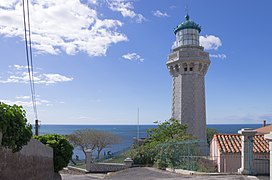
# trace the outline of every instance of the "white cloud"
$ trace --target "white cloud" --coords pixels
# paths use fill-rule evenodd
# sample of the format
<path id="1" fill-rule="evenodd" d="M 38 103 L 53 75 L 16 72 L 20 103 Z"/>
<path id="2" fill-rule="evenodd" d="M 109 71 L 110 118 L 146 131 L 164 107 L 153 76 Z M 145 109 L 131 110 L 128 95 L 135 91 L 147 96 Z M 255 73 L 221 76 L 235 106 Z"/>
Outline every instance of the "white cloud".
<path id="1" fill-rule="evenodd" d="M 127 0 L 107 0 L 108 6 L 112 11 L 116 11 L 121 13 L 123 17 L 128 17 L 132 18 L 136 20 L 136 22 L 141 23 L 144 21 L 146 21 L 146 18 L 141 14 L 136 13 L 133 11 L 134 7 L 132 2 L 128 2 Z"/>
<path id="2" fill-rule="evenodd" d="M 28 66 L 14 65 L 13 65 L 15 69 L 19 70 L 23 70 L 28 68 Z M 12 67 L 11 65 L 10 67 Z"/>
<path id="3" fill-rule="evenodd" d="M 125 59 L 132 61 L 137 61 L 142 62 L 145 60 L 139 56 L 141 55 L 139 55 L 135 53 L 126 53 L 128 54 L 124 54 L 122 57 Z"/>
<path id="4" fill-rule="evenodd" d="M 4 0 L 0 1 L 0 7 L 11 8 L 13 7 L 16 2 L 17 4 L 17 0 Z"/>
<path id="5" fill-rule="evenodd" d="M 33 47 L 37 53 L 42 53 L 57 54 L 64 52 L 69 55 L 73 55 L 79 52 L 87 53 L 90 56 L 101 56 L 105 55 L 110 45 L 118 43 L 118 42 L 127 41 L 127 36 L 121 33 L 116 30 L 124 24 L 118 20 L 112 19 L 101 19 L 97 14 L 96 10 L 87 4 L 83 4 L 78 0 L 36 0 L 34 1 L 30 1 L 30 10 L 31 26 Z M 0 34 L 9 37 L 20 37 L 23 39 L 24 35 L 22 17 L 22 4 L 20 0 L 0 0 Z M 122 12 L 124 15 L 137 17 L 141 19 L 139 14 L 135 14 L 128 5 L 132 4 L 124 2 L 119 6 L 113 4 L 113 8 Z M 96 3 L 96 0 L 90 0 L 90 2 Z M 124 10 L 120 7 L 124 5 Z M 127 8 L 127 14 L 125 12 Z"/>
<path id="6" fill-rule="evenodd" d="M 33 106 L 32 101 L 29 97 L 29 99 L 24 99 L 18 100 L 17 101 L 18 97 L 16 97 L 16 100 L 12 100 L 2 99 L 0 101 L 5 103 L 11 105 L 15 104 L 18 105 L 25 107 L 31 107 Z M 51 102 L 50 101 L 38 98 L 36 98 L 36 105 L 39 106 L 43 105 L 48 106 L 53 105 L 49 103 Z M 28 97 L 26 96 L 21 96 L 24 97 Z"/>
<path id="7" fill-rule="evenodd" d="M 93 4 L 97 4 L 97 1 L 99 0 L 88 0 L 89 3 Z"/>
<path id="8" fill-rule="evenodd" d="M 158 10 L 154 11 L 153 10 L 153 15 L 157 17 L 169 17 L 169 16 L 165 11 L 164 13 Z"/>
<path id="9" fill-rule="evenodd" d="M 208 35 L 204 36 L 200 36 L 199 41 L 200 39 L 200 45 L 204 47 L 207 50 L 217 50 L 221 45 L 222 47 L 222 43 L 220 39 L 220 38 L 213 35 Z"/>
<path id="10" fill-rule="evenodd" d="M 16 99 L 30 99 L 32 97 L 28 96 L 20 96 L 16 97 Z"/>
<path id="11" fill-rule="evenodd" d="M 34 72 L 33 76 L 34 76 L 35 85 L 36 84 L 43 84 L 47 85 L 51 84 L 55 84 L 63 82 L 68 82 L 73 80 L 73 78 L 72 77 L 68 77 L 60 74 L 52 73 L 48 74 L 46 73 L 42 73 Z M 9 67 L 13 67 L 15 68 L 11 69 L 9 77 L 3 80 L 4 79 L 0 79 L 0 83 L 21 83 L 25 84 L 29 83 L 29 76 L 28 72 L 27 72 L 20 67 L 25 67 L 23 66 L 18 65 L 14 65 Z"/>
<path id="12" fill-rule="evenodd" d="M 224 54 L 210 54 L 210 57 L 213 58 L 225 59 L 227 56 Z"/>

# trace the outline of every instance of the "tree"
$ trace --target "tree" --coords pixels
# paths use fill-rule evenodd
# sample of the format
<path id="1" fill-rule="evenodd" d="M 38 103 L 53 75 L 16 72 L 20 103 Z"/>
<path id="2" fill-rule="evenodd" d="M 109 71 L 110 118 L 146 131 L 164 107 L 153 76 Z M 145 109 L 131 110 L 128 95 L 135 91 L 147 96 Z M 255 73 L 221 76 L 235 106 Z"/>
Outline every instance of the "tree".
<path id="1" fill-rule="evenodd" d="M 115 135 L 109 132 L 101 131 L 97 131 L 96 138 L 96 145 L 98 154 L 97 159 L 101 158 L 100 157 L 100 154 L 102 150 L 110 146 L 110 145 L 119 143 L 120 139 Z"/>
<path id="2" fill-rule="evenodd" d="M 80 147 L 84 154 L 86 160 L 86 149 L 90 149 L 92 152 L 96 149 L 98 153 L 98 160 L 102 150 L 112 144 L 115 144 L 119 142 L 119 138 L 115 135 L 109 132 L 100 131 L 93 129 L 85 129 L 81 130 L 78 130 L 71 134 L 67 136 L 70 142 L 76 147 Z"/>
<path id="3" fill-rule="evenodd" d="M 27 124 L 26 114 L 25 110 L 20 106 L 15 105 L 15 104 L 11 106 L 4 103 L 0 102 L 0 130 L 1 130 L 3 134 L 2 141 L 2 146 L 9 148 L 14 152 L 20 151 L 24 145 L 26 145 L 31 138 L 32 136 L 32 127 L 28 122 Z"/>
<path id="4" fill-rule="evenodd" d="M 210 147 L 210 145 L 211 141 L 215 133 L 216 134 L 219 132 L 216 130 L 211 128 L 207 128 L 207 142 Z"/>
<path id="5" fill-rule="evenodd" d="M 77 130 L 73 133 L 67 136 L 68 140 L 75 146 L 73 147 L 79 147 L 83 152 L 85 156 L 85 160 L 86 158 L 86 151 L 87 149 L 91 149 L 93 151 L 96 147 L 96 142 L 94 137 L 96 136 L 95 130 L 91 129 L 86 129 L 82 130 Z"/>
<path id="6" fill-rule="evenodd" d="M 150 165 L 157 164 L 159 168 L 163 168 L 169 166 L 175 165 L 178 160 L 177 155 L 181 155 L 184 151 L 179 147 L 182 145 L 177 144 L 178 142 L 195 139 L 193 136 L 187 133 L 187 126 L 180 124 L 176 119 L 171 119 L 160 124 L 155 128 L 148 130 L 148 135 L 149 137 L 142 146 L 137 146 L 132 150 L 130 154 L 136 164 L 141 164 Z"/>
<path id="7" fill-rule="evenodd" d="M 34 136 L 34 138 L 42 142 L 43 144 L 48 145 L 53 148 L 54 167 L 54 171 L 57 172 L 61 170 L 68 165 L 69 162 L 72 157 L 73 151 L 73 147 L 69 142 L 69 141 L 64 138 L 66 137 L 56 134 L 45 134 L 47 135 L 39 136 Z"/>
<path id="8" fill-rule="evenodd" d="M 187 125 L 185 125 L 181 124 L 178 120 L 171 118 L 171 119 L 160 124 L 155 128 L 149 129 L 148 132 L 149 139 L 150 141 L 158 143 L 171 141 L 175 140 L 176 141 L 181 141 L 190 139 L 194 139 L 193 136 L 187 133 Z"/>

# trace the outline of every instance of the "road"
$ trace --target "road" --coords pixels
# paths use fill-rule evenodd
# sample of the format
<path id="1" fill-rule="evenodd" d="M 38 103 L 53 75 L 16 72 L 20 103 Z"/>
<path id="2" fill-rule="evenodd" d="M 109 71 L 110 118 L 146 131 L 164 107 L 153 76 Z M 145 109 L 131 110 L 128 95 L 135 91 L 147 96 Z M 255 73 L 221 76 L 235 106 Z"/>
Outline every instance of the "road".
<path id="1" fill-rule="evenodd" d="M 62 176 L 63 180 L 92 180 L 96 179 L 115 180 L 187 180 L 185 179 L 194 180 L 229 180 L 257 180 L 259 179 L 253 176 L 231 175 L 216 175 L 211 176 L 205 175 L 200 176 L 192 175 L 183 175 L 164 171 L 149 167 L 136 167 L 113 173 L 110 173 L 106 175 L 104 174 L 92 174 L 80 175 L 62 174 Z M 267 177 L 262 177 L 264 178 L 259 178 L 262 179 L 270 179 Z"/>

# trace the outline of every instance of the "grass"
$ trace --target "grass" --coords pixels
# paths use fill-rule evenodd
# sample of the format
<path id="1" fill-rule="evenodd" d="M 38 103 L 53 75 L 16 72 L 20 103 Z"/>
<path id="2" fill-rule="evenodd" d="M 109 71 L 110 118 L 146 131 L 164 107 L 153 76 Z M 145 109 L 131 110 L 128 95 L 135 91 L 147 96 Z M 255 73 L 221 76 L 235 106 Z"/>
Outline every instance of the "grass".
<path id="1" fill-rule="evenodd" d="M 107 159 L 102 162 L 107 163 L 124 163 L 124 160 L 130 156 L 128 155 L 130 151 L 129 149 L 128 151 L 124 152 L 117 156 Z"/>

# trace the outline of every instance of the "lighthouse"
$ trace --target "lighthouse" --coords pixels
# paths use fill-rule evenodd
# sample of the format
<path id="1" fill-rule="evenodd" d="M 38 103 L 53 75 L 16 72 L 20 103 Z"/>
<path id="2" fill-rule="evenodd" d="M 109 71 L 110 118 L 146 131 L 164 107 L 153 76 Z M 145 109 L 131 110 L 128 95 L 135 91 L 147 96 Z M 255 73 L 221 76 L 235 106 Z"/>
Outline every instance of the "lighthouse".
<path id="1" fill-rule="evenodd" d="M 201 26 L 190 19 L 189 15 L 187 14 L 184 21 L 177 26 L 174 30 L 174 33 L 176 37 L 176 40 L 168 57 L 166 64 L 172 78 L 172 118 L 179 120 L 181 124 L 186 124 L 188 127 L 188 132 L 200 140 L 206 143 L 206 122 L 205 87 L 205 75 L 207 71 L 210 64 L 209 53 L 204 51 L 204 49 L 199 43 L 199 35 L 201 31 Z"/>

